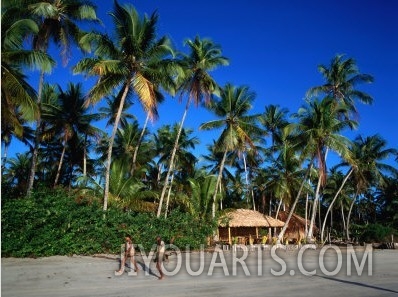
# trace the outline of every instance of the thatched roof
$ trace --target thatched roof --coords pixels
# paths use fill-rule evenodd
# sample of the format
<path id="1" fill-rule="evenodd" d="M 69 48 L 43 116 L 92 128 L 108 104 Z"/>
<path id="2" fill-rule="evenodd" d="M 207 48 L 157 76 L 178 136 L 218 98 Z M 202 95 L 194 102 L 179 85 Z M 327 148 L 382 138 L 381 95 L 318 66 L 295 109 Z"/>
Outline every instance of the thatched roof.
<path id="1" fill-rule="evenodd" d="M 265 215 L 257 211 L 246 209 L 237 209 L 228 212 L 221 216 L 219 222 L 219 226 L 224 227 L 228 227 L 226 226 L 233 227 L 284 227 L 284 222 Z"/>
<path id="2" fill-rule="evenodd" d="M 291 218 L 289 222 L 287 230 L 294 230 L 305 229 L 306 222 L 305 218 L 302 217 L 294 213 L 293 213 Z M 278 219 L 282 220 L 282 221 L 286 222 L 289 212 L 286 211 L 282 211 L 278 213 Z M 319 230 L 318 229 L 314 224 L 314 232 L 316 232 Z M 311 225 L 310 224 L 310 220 L 307 220 L 307 226 Z"/>

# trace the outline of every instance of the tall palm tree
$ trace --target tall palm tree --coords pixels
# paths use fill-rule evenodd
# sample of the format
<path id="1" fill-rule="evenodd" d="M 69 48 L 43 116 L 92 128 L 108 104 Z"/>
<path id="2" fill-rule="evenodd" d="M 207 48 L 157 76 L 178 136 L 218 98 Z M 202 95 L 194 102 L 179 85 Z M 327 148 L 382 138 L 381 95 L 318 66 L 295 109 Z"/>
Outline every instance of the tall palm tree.
<path id="1" fill-rule="evenodd" d="M 99 76 L 98 81 L 89 94 L 89 104 L 96 102 L 117 90 L 120 101 L 111 136 L 109 140 L 106 165 L 103 209 L 107 210 L 109 183 L 113 144 L 125 102 L 129 93 L 136 93 L 146 112 L 153 117 L 156 113 L 157 98 L 161 96 L 159 89 L 161 85 L 170 90 L 173 82 L 170 67 L 174 62 L 169 59 L 174 53 L 169 39 L 166 37 L 156 38 L 157 13 L 153 13 L 149 18 L 146 14 L 142 19 L 133 6 L 127 4 L 122 6 L 115 1 L 112 16 L 115 27 L 115 34 L 114 38 L 101 34 L 89 33 L 82 38 L 81 43 L 87 51 L 91 50 L 92 45 L 95 45 L 94 58 L 83 58 L 74 68 L 75 73 L 85 73 L 91 76 Z"/>
<path id="2" fill-rule="evenodd" d="M 215 217 L 215 209 L 217 193 L 221 180 L 223 170 L 228 152 L 241 148 L 243 144 L 254 148 L 255 146 L 252 140 L 252 135 L 258 136 L 262 131 L 258 126 L 258 121 L 259 115 L 248 115 L 247 113 L 251 110 L 253 102 L 255 98 L 255 93 L 249 90 L 247 86 L 236 87 L 228 83 L 220 92 L 220 100 L 211 104 L 208 108 L 220 119 L 201 124 L 200 129 L 205 130 L 224 128 L 216 144 L 216 148 L 224 153 L 219 170 L 216 186 L 213 196 L 213 200 L 212 217 Z"/>
<path id="3" fill-rule="evenodd" d="M 370 104 L 373 102 L 373 98 L 368 94 L 357 89 L 356 86 L 361 83 L 369 83 L 373 82 L 373 77 L 368 74 L 361 74 L 354 59 L 350 58 L 345 59 L 343 54 L 337 54 L 332 60 L 329 66 L 323 65 L 318 66 L 318 70 L 323 76 L 325 80 L 325 84 L 320 86 L 313 87 L 307 92 L 307 96 L 317 95 L 318 93 L 322 93 L 331 98 L 338 104 L 343 103 L 347 106 L 348 110 L 339 114 L 351 118 L 350 113 L 357 116 L 357 111 L 355 103 L 355 99 L 365 104 Z"/>
<path id="4" fill-rule="evenodd" d="M 332 178 L 332 182 L 328 182 L 327 188 L 325 189 L 324 193 L 327 197 L 328 196 L 328 192 L 333 193 L 329 195 L 333 197 L 329 204 L 326 212 L 324 218 L 321 230 L 321 242 L 325 241 L 324 240 L 324 233 L 327 220 L 329 213 L 331 213 L 334 204 L 339 196 L 342 192 L 347 182 L 354 171 L 354 167 L 352 166 L 346 173 L 344 176 L 341 172 L 336 172 L 333 168 L 331 171 Z"/>
<path id="5" fill-rule="evenodd" d="M 228 65 L 228 61 L 222 54 L 220 46 L 216 45 L 209 39 L 202 39 L 197 36 L 194 40 L 185 40 L 190 50 L 190 54 L 183 56 L 180 62 L 184 73 L 177 78 L 181 97 L 185 92 L 188 97 L 183 115 L 179 125 L 179 129 L 170 160 L 168 169 L 161 194 L 157 213 L 157 217 L 160 217 L 163 205 L 163 201 L 169 181 L 170 176 L 174 169 L 174 160 L 177 149 L 180 136 L 188 110 L 192 102 L 192 100 L 197 107 L 199 105 L 203 98 L 207 104 L 210 100 L 211 94 L 216 91 L 217 85 L 213 78 L 210 76 L 209 72 L 222 65 Z"/>
<path id="6" fill-rule="evenodd" d="M 81 33 L 78 23 L 82 21 L 98 22 L 96 14 L 96 7 L 87 0 L 48 0 L 44 1 L 30 0 L 21 1 L 23 9 L 27 11 L 30 17 L 38 24 L 39 28 L 38 34 L 34 36 L 33 43 L 34 49 L 47 54 L 51 40 L 61 48 L 61 55 L 65 66 L 70 57 L 71 53 L 70 49 L 72 43 L 78 44 L 78 40 Z M 39 116 L 36 125 L 36 136 L 32 159 L 32 165 L 29 179 L 29 183 L 27 193 L 29 196 L 33 186 L 36 169 L 41 130 L 41 121 Z M 44 71 L 40 72 L 37 100 L 37 104 L 40 106 L 42 98 L 42 92 L 44 81 Z"/>
<path id="7" fill-rule="evenodd" d="M 348 159 L 350 153 L 348 149 L 350 142 L 348 139 L 340 134 L 345 128 L 356 128 L 357 122 L 347 119 L 338 120 L 337 114 L 345 113 L 348 109 L 342 104 L 335 106 L 333 98 L 327 97 L 321 101 L 315 100 L 309 102 L 308 106 L 304 106 L 299 109 L 298 113 L 294 115 L 298 120 L 296 127 L 300 141 L 304 142 L 303 151 L 303 156 L 310 156 L 310 158 L 316 160 L 318 167 L 318 179 L 310 223 L 307 236 L 308 240 L 312 240 L 313 231 L 316 213 L 320 195 L 321 187 L 325 186 L 327 173 L 326 166 L 326 160 L 329 149 L 334 151 L 345 159 Z"/>
<path id="8" fill-rule="evenodd" d="M 23 46 L 23 41 L 30 35 L 38 34 L 39 29 L 36 23 L 30 19 L 19 17 L 20 6 L 15 7 L 8 1 L 3 1 L 2 5 L 1 26 L 1 114 L 2 140 L 7 147 L 10 142 L 13 134 L 20 139 L 24 139 L 24 123 L 37 119 L 39 115 L 39 109 L 36 103 L 36 92 L 32 86 L 27 82 L 27 78 L 23 73 L 24 68 L 37 69 L 46 72 L 50 72 L 55 63 L 48 55 L 36 50 L 25 50 Z"/>

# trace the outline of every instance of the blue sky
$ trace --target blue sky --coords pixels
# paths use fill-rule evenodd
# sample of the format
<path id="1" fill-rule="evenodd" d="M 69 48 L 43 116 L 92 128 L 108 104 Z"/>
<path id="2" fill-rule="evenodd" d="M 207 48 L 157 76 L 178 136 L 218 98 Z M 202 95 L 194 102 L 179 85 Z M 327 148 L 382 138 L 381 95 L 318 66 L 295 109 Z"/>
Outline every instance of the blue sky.
<path id="1" fill-rule="evenodd" d="M 287 108 L 292 114 L 302 105 L 305 93 L 310 87 L 323 84 L 323 78 L 316 68 L 320 64 L 328 64 L 336 54 L 346 54 L 346 57 L 355 59 L 360 71 L 374 76 L 375 82 L 369 85 L 359 85 L 359 89 L 372 95 L 374 99 L 373 105 L 357 104 L 360 115 L 359 130 L 345 134 L 352 139 L 357 135 L 369 136 L 378 133 L 387 141 L 389 147 L 398 148 L 398 138 L 396 130 L 398 111 L 398 21 L 396 15 L 398 8 L 398 1 L 392 0 L 348 0 L 323 1 L 295 0 L 267 1 L 230 1 L 204 0 L 196 2 L 177 0 L 141 0 L 129 1 L 119 0 L 121 4 L 132 3 L 139 12 L 150 14 L 157 9 L 159 15 L 158 36 L 169 35 L 177 49 L 184 50 L 183 42 L 187 37 L 192 39 L 197 35 L 210 38 L 222 47 L 223 54 L 230 59 L 230 65 L 216 70 L 212 73 L 221 86 L 228 82 L 237 86 L 246 85 L 257 94 L 252 113 L 262 113 L 266 105 L 272 104 Z M 197 155 L 205 153 L 205 147 L 219 136 L 219 132 L 200 132 L 197 127 L 202 123 L 215 118 L 201 107 L 191 106 L 184 127 L 193 129 L 195 134 L 201 141 Z M 163 124 L 172 124 L 180 121 L 185 104 L 180 104 L 176 98 L 168 98 L 159 108 L 160 119 L 149 126 L 153 132 Z M 65 69 L 59 64 L 52 75 L 48 77 L 49 81 L 58 83 L 64 88 L 69 81 L 83 82 L 87 92 L 90 85 L 89 81 L 85 82 L 82 76 L 73 76 L 70 70 L 79 56 L 75 49 L 74 57 Z M 106 14 L 112 10 L 113 1 L 92 1 L 98 5 L 98 14 L 105 24 L 105 30 L 111 34 L 113 29 L 110 16 Z M 139 122 L 143 125 L 144 117 L 141 106 L 135 104 L 130 111 L 138 117 Z M 11 144 L 10 153 L 22 150 L 16 142 Z"/>

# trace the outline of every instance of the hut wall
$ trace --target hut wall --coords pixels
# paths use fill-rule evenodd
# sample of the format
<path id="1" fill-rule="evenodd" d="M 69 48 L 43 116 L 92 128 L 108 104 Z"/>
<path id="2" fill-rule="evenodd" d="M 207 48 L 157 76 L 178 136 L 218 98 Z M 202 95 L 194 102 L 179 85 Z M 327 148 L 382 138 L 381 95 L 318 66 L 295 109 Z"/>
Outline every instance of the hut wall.
<path id="1" fill-rule="evenodd" d="M 219 234 L 219 240 L 222 241 L 228 242 L 228 227 L 220 227 L 218 228 Z"/>
<path id="2" fill-rule="evenodd" d="M 256 228 L 254 227 L 231 227 L 231 235 L 232 237 L 239 236 L 243 236 L 243 237 L 251 235 L 253 237 L 257 236 L 256 235 Z"/>

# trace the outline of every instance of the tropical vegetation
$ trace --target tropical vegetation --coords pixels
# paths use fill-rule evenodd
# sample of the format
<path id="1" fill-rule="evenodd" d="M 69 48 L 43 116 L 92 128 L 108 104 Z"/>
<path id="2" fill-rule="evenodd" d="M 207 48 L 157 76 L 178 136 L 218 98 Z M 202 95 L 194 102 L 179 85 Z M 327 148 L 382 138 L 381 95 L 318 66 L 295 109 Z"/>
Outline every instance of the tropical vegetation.
<path id="1" fill-rule="evenodd" d="M 217 217 L 228 208 L 250 208 L 275 217 L 281 209 L 289 211 L 288 222 L 294 213 L 309 219 L 306 228 L 306 240 L 385 241 L 398 230 L 398 151 L 387 143 L 381 135 L 357 135 L 353 140 L 346 135 L 360 125 L 357 104 L 368 104 L 377 99 L 361 90 L 361 84 L 373 82 L 373 76 L 360 72 L 355 59 L 339 54 L 332 58 L 329 65 L 320 65 L 318 69 L 325 84 L 307 89 L 305 103 L 295 112 L 274 104 L 265 105 L 262 113 L 252 113 L 257 94 L 249 86 L 230 83 L 220 86 L 212 74 L 220 67 L 228 66 L 228 58 L 223 56 L 222 46 L 207 38 L 188 38 L 180 49 L 173 45 L 169 36 L 157 36 L 158 13 L 141 14 L 130 4 L 121 5 L 116 0 L 110 16 L 114 26 L 104 33 L 94 5 L 88 1 L 65 0 L 25 1 L 4 0 L 2 4 L 1 80 L 2 200 L 2 256 L 36 256 L 60 254 L 116 252 L 124 234 L 129 233 L 149 249 L 154 237 L 159 234 L 183 248 L 187 243 L 196 248 L 208 243 L 216 228 Z M 72 51 L 81 58 L 71 67 L 73 74 L 82 74 L 91 81 L 91 85 L 70 81 L 64 88 L 47 80 L 58 58 L 50 49 L 51 41 L 60 48 L 63 65 L 67 63 Z M 174 97 L 186 102 L 184 112 L 179 123 L 169 123 L 152 132 L 147 123 L 163 116 L 158 111 L 159 104 Z M 214 119 L 202 123 L 198 132 L 186 126 L 185 121 L 190 105 L 208 110 Z M 211 129 L 216 136 L 200 156 L 196 149 L 200 141 L 195 133 Z M 10 157 L 6 153 L 16 139 L 26 145 L 26 151 Z M 144 123 L 138 120 L 136 102 L 140 103 L 146 116 Z M 32 85 L 28 73 L 35 76 L 35 70 L 39 70 L 39 85 Z M 283 228 L 277 238 L 282 241 L 287 228 Z M 337 155 L 337 161 L 328 159 L 329 154 Z M 321 231 L 317 234 L 313 231 L 316 224 Z"/>

